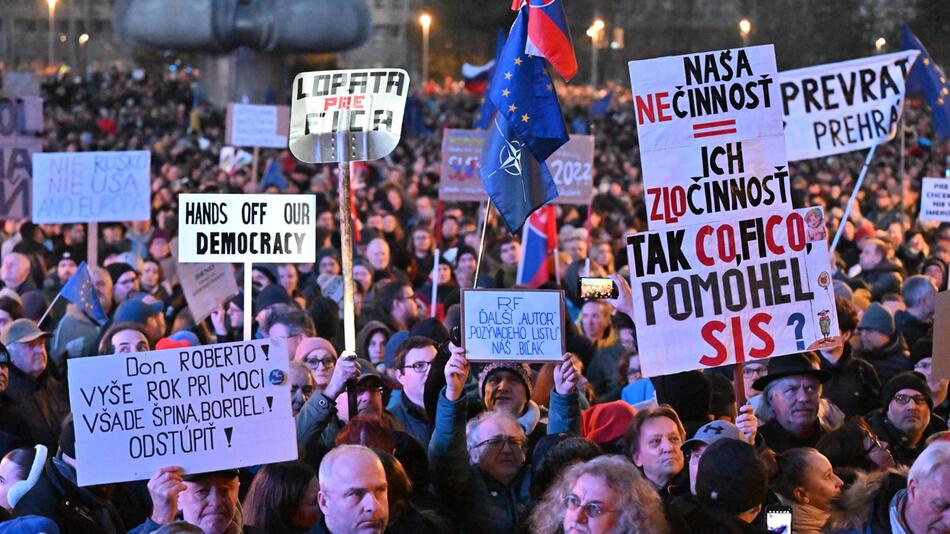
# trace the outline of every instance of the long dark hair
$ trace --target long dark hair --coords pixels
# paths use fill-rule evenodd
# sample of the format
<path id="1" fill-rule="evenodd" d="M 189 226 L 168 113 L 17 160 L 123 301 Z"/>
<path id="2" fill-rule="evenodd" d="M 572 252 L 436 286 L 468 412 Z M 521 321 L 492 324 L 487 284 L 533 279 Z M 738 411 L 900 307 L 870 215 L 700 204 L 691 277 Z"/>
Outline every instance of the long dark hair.
<path id="1" fill-rule="evenodd" d="M 863 417 L 855 416 L 848 420 L 846 424 L 839 428 L 824 435 L 816 445 L 816 449 L 828 458 L 834 467 L 836 473 L 845 468 L 875 471 L 879 468 L 873 461 L 868 458 L 868 452 L 866 448 L 866 437 L 876 435 Z"/>
<path id="2" fill-rule="evenodd" d="M 289 534 L 302 531 L 302 529 L 293 525 L 292 519 L 308 486 L 316 477 L 315 471 L 308 465 L 298 461 L 265 465 L 254 477 L 242 507 L 244 515 L 244 524 L 254 526 L 272 534 Z"/>

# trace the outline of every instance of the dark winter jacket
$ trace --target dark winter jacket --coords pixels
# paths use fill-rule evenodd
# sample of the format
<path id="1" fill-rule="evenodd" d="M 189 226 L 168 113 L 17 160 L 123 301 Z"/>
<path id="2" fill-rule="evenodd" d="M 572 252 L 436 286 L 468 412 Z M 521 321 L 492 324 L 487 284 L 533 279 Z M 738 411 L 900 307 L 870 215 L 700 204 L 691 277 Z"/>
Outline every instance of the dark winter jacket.
<path id="1" fill-rule="evenodd" d="M 926 439 L 935 433 L 947 429 L 947 423 L 937 415 L 931 414 L 930 421 L 917 445 L 909 443 L 904 433 L 890 422 L 887 418 L 886 409 L 876 409 L 867 415 L 868 424 L 881 440 L 887 442 L 890 450 L 896 462 L 901 465 L 910 466 L 925 447 Z"/>
<path id="2" fill-rule="evenodd" d="M 428 444 L 432 434 L 434 426 L 430 420 L 424 408 L 417 406 L 409 400 L 407 395 L 403 393 L 396 404 L 391 411 L 393 418 L 399 421 L 406 432 L 416 438 L 422 444 Z"/>
<path id="3" fill-rule="evenodd" d="M 766 534 L 770 531 L 745 522 L 713 506 L 708 505 L 692 495 L 685 495 L 673 499 L 667 508 L 672 527 L 672 534 Z"/>
<path id="4" fill-rule="evenodd" d="M 65 386 L 51 375 L 48 369 L 35 379 L 11 365 L 7 395 L 17 407 L 27 424 L 27 428 L 35 443 L 44 444 L 49 450 L 56 450 L 63 420 L 70 411 L 68 395 Z"/>
<path id="5" fill-rule="evenodd" d="M 906 469 L 883 472 L 858 473 L 855 481 L 845 488 L 836 502 L 831 515 L 824 528 L 825 532 L 833 534 L 892 534 L 889 515 L 891 503 L 895 494 L 906 488 Z"/>
<path id="6" fill-rule="evenodd" d="M 890 342 L 882 348 L 856 351 L 856 356 L 862 358 L 874 366 L 881 384 L 885 384 L 896 375 L 900 373 L 911 369 L 911 364 L 908 355 L 907 346 L 902 337 L 895 333 Z"/>
<path id="7" fill-rule="evenodd" d="M 884 259 L 875 268 L 864 270 L 855 277 L 855 281 L 858 282 L 858 287 L 864 287 L 870 290 L 872 296 L 872 300 L 879 301 L 882 296 L 888 293 L 900 293 L 901 285 L 903 277 L 901 266 L 889 259 Z"/>
<path id="8" fill-rule="evenodd" d="M 912 346 L 917 340 L 930 334 L 933 324 L 933 320 L 920 320 L 905 310 L 900 310 L 894 316 L 897 333 L 903 337 L 908 347 Z"/>
<path id="9" fill-rule="evenodd" d="M 767 446 L 777 453 L 781 453 L 788 449 L 802 447 L 814 447 L 820 438 L 826 434 L 819 421 L 815 421 L 815 431 L 811 437 L 805 438 L 799 438 L 791 434 L 783 427 L 779 423 L 775 418 L 760 427 L 758 432 L 764 439 Z"/>
<path id="10" fill-rule="evenodd" d="M 829 372 L 833 375 L 829 380 L 823 383 L 822 396 L 828 399 L 844 412 L 847 417 L 865 414 L 879 406 L 879 400 L 881 384 L 874 368 L 870 363 L 853 355 L 850 344 L 844 343 L 844 352 L 837 362 L 833 364 L 823 357 L 819 358 L 821 369 Z"/>

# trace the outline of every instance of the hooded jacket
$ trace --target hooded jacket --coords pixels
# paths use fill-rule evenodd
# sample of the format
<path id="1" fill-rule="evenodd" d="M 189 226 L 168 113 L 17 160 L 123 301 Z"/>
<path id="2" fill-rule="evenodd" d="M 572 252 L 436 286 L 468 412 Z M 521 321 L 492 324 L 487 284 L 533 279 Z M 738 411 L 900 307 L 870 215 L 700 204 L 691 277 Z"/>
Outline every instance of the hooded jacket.
<path id="1" fill-rule="evenodd" d="M 825 532 L 833 534 L 856 534 L 860 533 L 877 534 L 891 534 L 889 511 L 891 501 L 894 495 L 906 487 L 907 468 L 868 473 L 857 472 L 855 480 L 843 490 L 839 499 L 835 504 L 830 517 L 824 528 Z"/>

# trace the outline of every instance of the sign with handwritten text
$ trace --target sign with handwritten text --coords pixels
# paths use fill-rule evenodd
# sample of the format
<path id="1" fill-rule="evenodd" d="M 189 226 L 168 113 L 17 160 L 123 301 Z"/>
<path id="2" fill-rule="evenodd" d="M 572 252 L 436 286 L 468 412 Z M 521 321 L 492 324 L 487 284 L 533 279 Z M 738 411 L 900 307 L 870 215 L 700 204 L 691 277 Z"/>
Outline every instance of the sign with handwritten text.
<path id="1" fill-rule="evenodd" d="M 470 361 L 504 361 L 527 362 L 559 361 L 565 350 L 563 331 L 564 296 L 562 290 L 515 290 L 467 289 L 462 291 L 462 342 Z"/>

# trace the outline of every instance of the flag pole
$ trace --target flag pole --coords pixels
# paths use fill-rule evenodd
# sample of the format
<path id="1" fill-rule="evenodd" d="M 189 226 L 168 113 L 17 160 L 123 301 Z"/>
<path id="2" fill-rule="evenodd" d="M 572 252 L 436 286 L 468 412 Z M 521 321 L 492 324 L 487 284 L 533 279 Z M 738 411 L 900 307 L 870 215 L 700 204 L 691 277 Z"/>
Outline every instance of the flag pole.
<path id="1" fill-rule="evenodd" d="M 840 238 L 843 232 L 844 226 L 848 218 L 854 201 L 862 185 L 871 161 L 878 145 L 874 144 L 870 149 L 859 175 L 859 177 L 849 198 L 844 212 L 839 222 L 838 227 L 830 248 L 829 254 L 833 256 Z"/>
<path id="2" fill-rule="evenodd" d="M 62 287 L 53 300 L 37 323 L 37 326 L 40 327 L 53 308 L 53 307 L 61 296 Z"/>
<path id="3" fill-rule="evenodd" d="M 557 246 L 553 251 L 555 271 L 556 281 L 558 287 L 561 287 L 561 274 L 559 254 Z"/>
<path id="4" fill-rule="evenodd" d="M 434 257 L 434 263 L 431 275 L 432 281 L 432 288 L 430 302 L 430 317 L 436 317 L 436 305 L 438 284 L 440 249 L 436 247 Z"/>
<path id="5" fill-rule="evenodd" d="M 482 258 L 487 227 L 492 205 L 492 199 L 489 197 L 486 208 L 478 252 L 476 266 L 473 283 L 473 288 L 477 288 L 478 284 L 478 276 Z"/>

